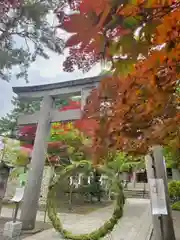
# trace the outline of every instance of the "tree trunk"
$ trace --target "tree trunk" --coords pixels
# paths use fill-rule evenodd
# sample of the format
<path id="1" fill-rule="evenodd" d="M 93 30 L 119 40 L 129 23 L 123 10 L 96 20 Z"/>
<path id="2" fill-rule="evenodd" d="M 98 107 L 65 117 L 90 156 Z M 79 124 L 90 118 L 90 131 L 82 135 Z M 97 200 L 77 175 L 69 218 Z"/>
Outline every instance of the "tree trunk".
<path id="1" fill-rule="evenodd" d="M 137 171 L 135 167 L 133 170 L 133 180 L 132 178 L 133 182 L 133 188 L 137 187 L 136 186 L 137 179 L 136 172 Z"/>

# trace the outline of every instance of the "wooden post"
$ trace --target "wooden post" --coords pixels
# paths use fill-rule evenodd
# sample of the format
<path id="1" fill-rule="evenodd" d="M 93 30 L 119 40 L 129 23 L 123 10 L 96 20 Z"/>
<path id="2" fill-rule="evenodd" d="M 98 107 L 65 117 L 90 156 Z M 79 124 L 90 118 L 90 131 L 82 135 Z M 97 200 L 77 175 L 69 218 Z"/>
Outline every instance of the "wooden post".
<path id="1" fill-rule="evenodd" d="M 15 209 L 13 219 L 13 223 L 15 223 L 17 219 L 17 216 L 19 208 L 19 202 L 16 202 L 15 205 Z"/>
<path id="2" fill-rule="evenodd" d="M 165 164 L 163 156 L 162 147 L 158 146 L 154 146 L 153 148 L 152 146 L 152 152 L 148 154 L 145 158 L 147 171 L 148 180 L 149 184 L 151 180 L 156 179 L 153 181 L 158 182 L 159 180 L 163 183 L 164 187 L 165 199 L 165 211 L 167 211 L 167 214 L 160 214 L 154 215 L 152 216 L 153 220 L 153 225 L 155 236 L 155 240 L 175 240 L 175 236 L 172 217 L 169 198 L 168 191 L 167 177 Z M 155 201 L 153 198 L 152 194 L 151 189 L 150 189 L 152 212 L 153 210 L 153 201 Z M 157 212 L 159 211 L 157 208 Z"/>
<path id="3" fill-rule="evenodd" d="M 52 97 L 47 95 L 43 99 L 41 109 L 39 115 L 40 116 L 37 128 L 34 145 L 33 149 L 31 162 L 30 167 L 30 169 L 28 173 L 28 179 L 24 195 L 24 200 L 21 209 L 21 215 L 20 219 L 22 222 L 22 229 L 25 230 L 30 230 L 34 228 L 35 224 L 38 207 L 42 179 L 43 175 L 43 171 L 46 157 L 47 145 L 49 134 L 51 123 L 51 109 L 53 105 L 53 101 Z"/>

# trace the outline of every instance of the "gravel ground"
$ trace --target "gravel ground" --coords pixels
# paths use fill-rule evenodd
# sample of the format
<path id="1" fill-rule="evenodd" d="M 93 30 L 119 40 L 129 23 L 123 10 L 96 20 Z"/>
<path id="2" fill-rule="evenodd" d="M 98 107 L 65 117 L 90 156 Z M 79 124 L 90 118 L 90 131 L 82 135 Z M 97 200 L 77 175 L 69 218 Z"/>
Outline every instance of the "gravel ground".
<path id="1" fill-rule="evenodd" d="M 59 212 L 64 213 L 76 214 L 80 215 L 79 214 L 85 215 L 110 205 L 113 202 L 105 201 L 100 203 L 98 202 L 92 203 L 76 204 L 73 203 L 71 209 L 69 209 L 69 205 L 66 203 L 61 203 L 60 206 Z M 35 229 L 31 231 L 22 232 L 22 234 L 20 238 L 20 240 L 33 235 L 39 232 L 41 232 L 50 228 L 52 228 L 52 226 L 50 223 L 46 223 L 38 221 L 37 220 Z M 12 218 L 6 218 L 4 217 L 9 217 L 9 215 L 4 214 L 2 218 L 0 215 L 0 240 L 4 240 L 3 235 L 3 231 L 5 223 L 9 221 L 12 221 Z M 8 207 L 8 208 L 10 212 L 13 211 L 14 206 L 9 204 L 4 204 L 4 206 L 3 210 Z M 44 217 L 44 212 L 42 211 L 41 213 L 43 214 L 43 218 L 39 219 L 42 220 Z M 41 206 L 42 209 L 39 210 L 44 210 L 44 208 L 45 207 Z M 20 214 L 19 212 L 18 216 Z M 5 210 L 4 213 L 6 212 Z"/>

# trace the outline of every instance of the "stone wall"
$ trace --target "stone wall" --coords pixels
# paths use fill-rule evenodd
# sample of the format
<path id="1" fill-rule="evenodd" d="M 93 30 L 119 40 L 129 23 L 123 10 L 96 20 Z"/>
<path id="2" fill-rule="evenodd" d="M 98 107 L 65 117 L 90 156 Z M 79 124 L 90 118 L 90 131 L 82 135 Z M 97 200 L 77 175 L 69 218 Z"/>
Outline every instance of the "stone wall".
<path id="1" fill-rule="evenodd" d="M 46 204 L 46 199 L 47 197 L 49 184 L 52 176 L 53 172 L 52 168 L 48 166 L 46 166 L 44 167 L 43 178 L 41 188 L 41 190 L 39 202 L 41 204 Z"/>

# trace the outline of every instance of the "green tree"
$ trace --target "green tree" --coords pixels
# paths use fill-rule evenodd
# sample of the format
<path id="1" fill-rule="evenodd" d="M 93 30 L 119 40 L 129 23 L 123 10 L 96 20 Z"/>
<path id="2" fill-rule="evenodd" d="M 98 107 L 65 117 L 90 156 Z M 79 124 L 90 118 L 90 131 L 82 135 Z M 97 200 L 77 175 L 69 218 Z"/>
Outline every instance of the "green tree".
<path id="1" fill-rule="evenodd" d="M 56 34 L 55 28 L 49 23 L 48 18 L 49 14 L 53 14 L 54 9 L 58 4 L 58 0 L 45 0 L 41 1 L 35 0 L 24 0 L 18 4 L 1 14 L 0 23 L 1 26 L 0 31 L 0 77 L 5 80 L 10 80 L 12 73 L 12 68 L 15 67 L 17 75 L 15 76 L 24 78 L 28 81 L 28 76 L 27 71 L 31 63 L 35 61 L 38 55 L 48 60 L 49 57 L 46 51 L 46 47 L 47 48 L 57 53 L 62 53 L 63 41 Z"/>
<path id="2" fill-rule="evenodd" d="M 1 118 L 0 119 L 0 135 L 11 137 L 16 137 L 16 131 L 18 126 L 17 122 L 19 115 L 25 112 L 32 113 L 34 113 L 34 111 L 39 110 L 40 106 L 40 101 L 25 102 L 21 101 L 20 101 L 18 97 L 13 97 L 12 101 L 11 101 L 13 105 L 13 110 L 5 116 Z"/>
<path id="3" fill-rule="evenodd" d="M 91 142 L 86 136 L 73 126 L 73 124 L 69 124 L 63 128 L 62 124 L 60 123 L 55 123 L 54 125 L 53 123 L 51 130 L 51 134 L 50 141 L 55 143 L 54 144 L 58 143 L 56 142 L 61 142 L 64 147 L 67 151 L 68 156 L 70 157 L 71 161 L 75 162 L 83 160 L 90 160 L 90 155 L 88 150 L 90 149 Z M 53 153 L 55 150 L 56 149 L 52 149 Z M 57 150 L 57 155 L 58 153 L 58 148 Z"/>
<path id="4" fill-rule="evenodd" d="M 171 146 L 167 146 L 169 147 L 165 147 L 164 150 L 164 154 L 167 165 L 167 167 L 179 170 L 180 172 L 180 149 L 178 148 L 174 148 Z"/>
<path id="5" fill-rule="evenodd" d="M 14 137 L 15 131 L 17 127 L 17 120 L 20 113 L 23 112 L 24 108 L 24 104 L 21 102 L 20 102 L 18 98 L 13 97 L 12 102 L 13 106 L 14 106 L 13 110 L 4 117 L 0 118 L 0 135 L 6 136 L 9 137 Z"/>
<path id="6" fill-rule="evenodd" d="M 28 157 L 28 153 L 25 153 L 27 152 L 21 150 L 19 141 L 12 139 L 6 138 L 6 137 L 1 140 L 1 141 L 3 144 L 3 146 L 0 151 L 0 161 L 2 161 L 8 165 L 17 166 L 23 166 L 23 167 L 27 165 L 29 161 Z"/>
<path id="7" fill-rule="evenodd" d="M 0 163 L 6 163 L 4 164 L 13 168 L 13 169 L 11 172 L 10 177 L 13 178 L 17 178 L 23 176 L 24 174 L 27 170 L 27 166 L 29 162 L 29 157 L 27 152 L 23 151 L 20 147 L 19 141 L 5 137 L 1 140 L 1 141 L 3 145 L 0 150 Z"/>
<path id="8" fill-rule="evenodd" d="M 144 164 L 143 157 L 139 156 L 139 157 L 130 156 L 129 154 L 122 152 L 119 152 L 115 153 L 115 156 L 113 156 L 111 161 L 107 161 L 107 167 L 114 170 L 116 172 L 114 173 L 119 173 L 126 172 L 133 168 L 140 169 L 145 167 Z"/>

